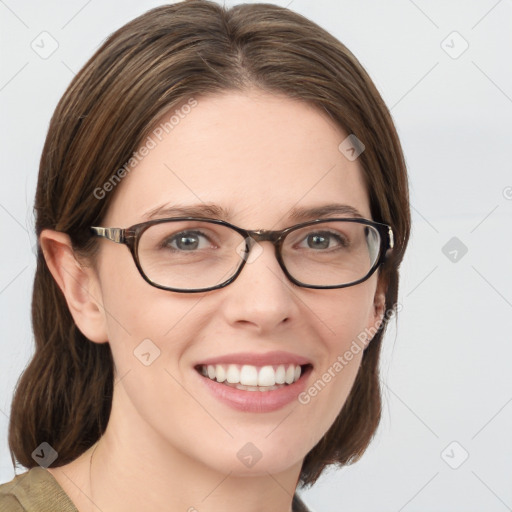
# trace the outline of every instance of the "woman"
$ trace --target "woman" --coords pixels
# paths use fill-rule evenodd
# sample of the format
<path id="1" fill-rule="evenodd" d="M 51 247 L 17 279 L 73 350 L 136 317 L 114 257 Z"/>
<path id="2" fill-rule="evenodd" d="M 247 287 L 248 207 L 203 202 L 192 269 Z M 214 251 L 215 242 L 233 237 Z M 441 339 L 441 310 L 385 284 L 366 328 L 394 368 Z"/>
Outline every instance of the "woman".
<path id="1" fill-rule="evenodd" d="M 0 487 L 1 510 L 104 511 L 158 510 L 227 511 L 243 506 L 246 511 L 306 511 L 295 490 L 313 484 L 329 464 L 348 465 L 362 456 L 379 423 L 381 406 L 378 372 L 380 346 L 387 322 L 395 309 L 398 290 L 398 269 L 409 239 L 410 222 L 406 168 L 397 134 L 385 105 L 366 72 L 342 44 L 312 22 L 284 8 L 261 4 L 241 5 L 228 10 L 210 1 L 192 0 L 151 10 L 115 32 L 76 76 L 55 110 L 43 151 L 35 204 L 39 247 L 32 308 L 37 352 L 18 383 L 12 406 L 9 437 L 12 459 L 29 470 Z"/>

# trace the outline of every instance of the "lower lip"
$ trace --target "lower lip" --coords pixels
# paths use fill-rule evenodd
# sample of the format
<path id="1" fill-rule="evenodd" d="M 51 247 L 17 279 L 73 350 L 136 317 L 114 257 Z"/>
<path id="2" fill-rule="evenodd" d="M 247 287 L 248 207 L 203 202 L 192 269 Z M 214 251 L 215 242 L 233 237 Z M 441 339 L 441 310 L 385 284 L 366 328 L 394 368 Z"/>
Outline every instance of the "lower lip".
<path id="1" fill-rule="evenodd" d="M 303 391 L 306 386 L 307 377 L 310 373 L 312 368 L 308 366 L 297 381 L 292 384 L 284 386 L 276 390 L 264 391 L 248 391 L 242 390 L 222 384 L 203 376 L 194 370 L 207 388 L 219 401 L 235 409 L 245 412 L 270 412 L 278 410 L 298 399 L 298 395 Z"/>

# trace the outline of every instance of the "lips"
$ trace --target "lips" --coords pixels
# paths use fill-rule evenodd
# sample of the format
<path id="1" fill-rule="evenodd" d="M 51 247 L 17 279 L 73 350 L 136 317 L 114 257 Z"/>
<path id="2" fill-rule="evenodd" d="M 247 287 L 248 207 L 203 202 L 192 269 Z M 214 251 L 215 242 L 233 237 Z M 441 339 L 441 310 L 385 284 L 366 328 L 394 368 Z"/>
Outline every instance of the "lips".
<path id="1" fill-rule="evenodd" d="M 270 412 L 283 407 L 295 399 L 305 386 L 306 380 L 312 369 L 312 364 L 307 358 L 286 352 L 272 352 L 264 354 L 239 353 L 216 357 L 199 362 L 194 367 L 201 380 L 209 391 L 222 402 L 236 409 L 248 412 Z"/>
<path id="2" fill-rule="evenodd" d="M 262 366 L 270 365 L 293 364 L 301 366 L 304 365 L 311 364 L 311 361 L 305 357 L 296 354 L 280 351 L 271 352 L 258 354 L 245 352 L 229 354 L 221 356 L 206 359 L 198 362 L 196 366 L 206 365 L 226 364 L 230 364 Z"/>

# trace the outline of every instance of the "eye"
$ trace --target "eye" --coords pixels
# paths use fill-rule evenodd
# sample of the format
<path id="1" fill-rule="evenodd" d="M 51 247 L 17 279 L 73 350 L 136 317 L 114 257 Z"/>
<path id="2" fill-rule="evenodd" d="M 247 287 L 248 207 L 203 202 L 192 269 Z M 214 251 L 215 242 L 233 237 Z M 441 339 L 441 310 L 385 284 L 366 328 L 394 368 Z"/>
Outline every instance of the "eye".
<path id="1" fill-rule="evenodd" d="M 347 240 L 339 233 L 328 231 L 317 231 L 306 234 L 308 235 L 304 238 L 303 242 L 307 243 L 307 248 L 318 250 L 331 249 L 335 247 L 346 247 L 349 245 Z M 303 244 L 299 244 L 299 246 L 303 247 Z"/>
<path id="2" fill-rule="evenodd" d="M 198 231 L 183 231 L 166 238 L 162 241 L 161 247 L 181 251 L 191 251 L 208 248 L 212 246 L 207 236 Z"/>

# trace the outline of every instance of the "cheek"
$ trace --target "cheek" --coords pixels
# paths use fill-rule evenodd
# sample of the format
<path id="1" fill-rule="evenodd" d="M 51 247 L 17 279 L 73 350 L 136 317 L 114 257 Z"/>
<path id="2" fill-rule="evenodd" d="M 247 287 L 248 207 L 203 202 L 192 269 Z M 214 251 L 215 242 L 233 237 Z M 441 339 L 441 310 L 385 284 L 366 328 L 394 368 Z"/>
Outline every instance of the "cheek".
<path id="1" fill-rule="evenodd" d="M 329 299 L 322 302 L 318 301 L 314 313 L 323 333 L 320 362 L 315 368 L 310 384 L 298 398 L 298 402 L 307 411 L 306 416 L 317 418 L 316 442 L 322 437 L 335 420 L 347 399 L 357 374 L 367 342 L 366 337 L 373 307 L 373 288 L 370 282 L 367 288 L 363 285 L 335 291 Z"/>
<path id="2" fill-rule="evenodd" d="M 185 449 L 194 445 L 193 438 L 200 435 L 201 430 L 198 426 L 206 426 L 211 430 L 219 427 L 207 414 L 202 407 L 191 397 L 187 380 L 190 369 L 181 364 L 183 356 L 198 337 L 204 322 L 203 315 L 199 315 L 198 303 L 202 297 L 197 295 L 177 295 L 152 287 L 137 275 L 113 276 L 103 291 L 104 304 L 106 312 L 109 337 L 115 368 L 117 410 L 131 419 L 129 428 L 139 429 L 138 436 L 150 425 L 149 432 L 156 431 L 175 446 Z"/>
<path id="3" fill-rule="evenodd" d="M 313 314 L 311 318 L 316 317 L 316 323 L 320 325 L 323 336 L 324 349 L 330 356 L 343 354 L 355 339 L 360 345 L 365 334 L 373 321 L 375 285 L 371 282 L 364 282 L 357 286 L 336 290 L 331 290 L 329 295 L 325 294 L 321 297 L 311 299 L 310 304 L 316 306 L 311 308 Z"/>
<path id="4" fill-rule="evenodd" d="M 174 366 L 185 348 L 187 341 L 201 325 L 200 319 L 195 318 L 194 309 L 201 297 L 190 295 L 170 293 L 164 290 L 160 290 L 150 285 L 141 277 L 132 261 L 123 262 L 116 265 L 105 266 L 104 273 L 109 276 L 103 280 L 102 297 L 109 342 L 112 350 L 117 371 L 123 375 L 129 370 L 140 371 L 140 367 L 152 366 L 152 362 Z"/>
<path id="5" fill-rule="evenodd" d="M 350 344 L 343 344 L 339 351 L 334 351 L 321 368 L 316 368 L 307 388 L 298 396 L 299 407 L 303 410 L 300 415 L 304 418 L 315 418 L 315 428 L 311 429 L 306 422 L 304 431 L 309 431 L 313 437 L 310 441 L 313 446 L 323 437 L 335 421 L 343 407 L 349 395 L 361 364 L 363 350 L 359 348 L 349 349 Z"/>

